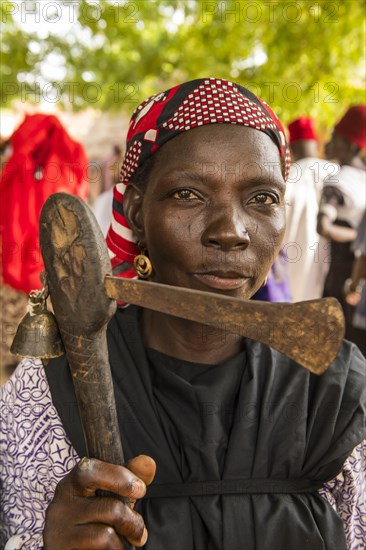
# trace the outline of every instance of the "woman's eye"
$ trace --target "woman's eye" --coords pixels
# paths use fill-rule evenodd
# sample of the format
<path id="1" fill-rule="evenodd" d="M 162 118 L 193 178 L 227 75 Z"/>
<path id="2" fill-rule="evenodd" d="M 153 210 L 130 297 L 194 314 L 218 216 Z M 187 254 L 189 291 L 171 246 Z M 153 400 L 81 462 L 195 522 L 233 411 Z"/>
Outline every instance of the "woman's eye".
<path id="1" fill-rule="evenodd" d="M 198 198 L 196 194 L 190 190 L 188 189 L 182 189 L 177 191 L 173 194 L 173 198 L 180 200 L 187 200 L 185 201 L 193 200 Z"/>
<path id="2" fill-rule="evenodd" d="M 249 201 L 250 204 L 270 205 L 274 204 L 278 204 L 278 200 L 276 196 L 269 194 L 265 193 L 261 193 L 259 194 L 258 194 Z"/>

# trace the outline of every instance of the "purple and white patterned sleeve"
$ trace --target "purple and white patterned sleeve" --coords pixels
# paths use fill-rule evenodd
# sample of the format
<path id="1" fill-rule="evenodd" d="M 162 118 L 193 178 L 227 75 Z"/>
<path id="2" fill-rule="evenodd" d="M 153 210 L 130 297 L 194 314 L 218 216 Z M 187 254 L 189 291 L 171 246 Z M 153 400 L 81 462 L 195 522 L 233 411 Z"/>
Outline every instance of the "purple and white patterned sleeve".
<path id="1" fill-rule="evenodd" d="M 0 514 L 0 546 L 6 550 L 41 550 L 43 546 L 42 536 L 46 509 L 54 494 L 57 484 L 76 464 L 79 458 L 69 441 L 57 412 L 53 404 L 43 366 L 40 361 L 27 359 L 20 364 L 11 378 L 0 390 L 0 476 L 1 491 Z M 357 446 L 346 461 L 341 472 L 336 478 L 325 484 L 320 494 L 328 500 L 343 520 L 349 550 L 364 550 L 366 545 L 365 473 L 366 469 L 366 444 Z"/>
<path id="2" fill-rule="evenodd" d="M 43 546 L 42 536 L 46 508 L 52 499 L 58 482 L 78 463 L 78 455 L 69 442 L 58 414 L 53 404 L 43 366 L 40 361 L 27 359 L 21 362 L 15 372 L 5 385 L 0 388 L 0 454 L 1 458 L 0 475 L 1 491 L 0 514 L 0 547 L 9 550 L 40 550 Z"/>
<path id="3" fill-rule="evenodd" d="M 319 491 L 322 496 L 326 498 L 341 518 L 343 522 L 348 550 L 365 550 L 366 546 L 366 441 L 364 441 L 356 447 L 344 463 L 341 473 L 332 480 L 324 484 L 323 488 Z"/>

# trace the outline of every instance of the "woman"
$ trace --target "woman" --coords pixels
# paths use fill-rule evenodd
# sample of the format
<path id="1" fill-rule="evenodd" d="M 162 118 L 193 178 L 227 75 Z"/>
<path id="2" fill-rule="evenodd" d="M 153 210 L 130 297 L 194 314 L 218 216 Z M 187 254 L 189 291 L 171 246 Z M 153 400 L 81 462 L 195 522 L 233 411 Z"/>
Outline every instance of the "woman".
<path id="1" fill-rule="evenodd" d="M 152 550 L 273 549 L 346 549 L 348 544 L 360 544 L 360 530 L 348 531 L 352 522 L 357 525 L 359 509 L 353 487 L 344 493 L 342 480 L 358 479 L 360 464 L 352 451 L 363 438 L 363 363 L 356 347 L 345 342 L 339 357 L 324 376 L 316 378 L 284 356 L 259 343 L 184 320 L 133 307 L 119 310 L 109 325 L 109 357 L 115 385 L 115 395 L 125 454 L 130 461 L 126 468 L 80 457 L 86 452 L 77 416 L 71 406 L 75 401 L 65 359 L 51 362 L 44 373 L 31 362 L 25 362 L 3 393 L 13 413 L 25 391 L 41 388 L 36 398 L 42 403 L 38 429 L 33 408 L 27 417 L 27 425 L 10 422 L 2 441 L 7 454 L 6 471 L 3 476 L 6 493 L 4 512 L 7 537 L 13 535 L 13 548 L 25 538 L 50 550 L 70 548 L 123 548 L 122 535 L 135 545 Z M 114 219 L 107 239 L 115 272 L 133 275 L 132 262 L 138 253 L 145 255 L 143 274 L 154 281 L 248 299 L 261 287 L 281 244 L 285 227 L 284 210 L 285 180 L 289 164 L 288 150 L 281 124 L 268 106 L 247 90 L 226 80 L 198 79 L 154 96 L 138 108 L 131 119 L 121 183 L 115 189 Z M 38 487 L 39 498 L 16 500 L 14 474 L 25 470 L 32 473 L 23 476 L 23 487 Z M 96 495 L 99 489 L 137 500 L 135 512 L 115 498 Z M 342 515 L 349 520 L 346 534 L 334 500 L 346 507 Z M 148 495 L 142 500 L 147 486 L 152 482 Z M 28 442 L 31 431 L 34 445 Z"/>

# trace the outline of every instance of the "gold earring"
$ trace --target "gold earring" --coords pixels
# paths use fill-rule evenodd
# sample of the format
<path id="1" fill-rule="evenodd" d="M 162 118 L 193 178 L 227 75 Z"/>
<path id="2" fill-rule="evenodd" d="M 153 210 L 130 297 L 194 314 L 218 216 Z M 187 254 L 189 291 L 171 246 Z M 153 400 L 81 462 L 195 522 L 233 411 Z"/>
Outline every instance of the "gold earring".
<path id="1" fill-rule="evenodd" d="M 149 258 L 145 255 L 145 251 L 141 251 L 141 253 L 134 258 L 134 268 L 139 278 L 144 279 L 148 279 L 151 275 L 153 270 L 151 262 Z"/>

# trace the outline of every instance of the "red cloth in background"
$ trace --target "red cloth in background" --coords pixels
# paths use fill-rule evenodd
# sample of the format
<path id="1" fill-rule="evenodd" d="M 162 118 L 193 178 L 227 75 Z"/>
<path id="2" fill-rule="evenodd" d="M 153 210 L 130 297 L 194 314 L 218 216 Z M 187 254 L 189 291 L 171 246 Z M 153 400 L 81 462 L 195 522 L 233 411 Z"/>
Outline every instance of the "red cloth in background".
<path id="1" fill-rule="evenodd" d="M 341 135 L 362 149 L 366 148 L 366 105 L 356 105 L 349 108 L 339 122 L 335 125 L 334 130 Z"/>
<path id="2" fill-rule="evenodd" d="M 55 116 L 42 114 L 26 115 L 23 122 L 14 133 L 11 139 L 12 153 L 4 168 L 0 181 L 1 204 L 0 209 L 0 226 L 2 265 L 2 276 L 5 283 L 14 288 L 28 293 L 33 289 L 41 288 L 40 273 L 44 269 L 39 244 L 39 217 L 43 204 L 50 195 L 56 192 L 65 192 L 76 195 L 86 201 L 89 189 L 88 178 L 88 162 L 83 147 L 71 138 Z"/>
<path id="3" fill-rule="evenodd" d="M 301 140 L 310 140 L 319 141 L 315 129 L 315 121 L 307 116 L 303 116 L 293 121 L 288 125 L 289 133 L 289 139 L 290 145 L 296 141 Z"/>

